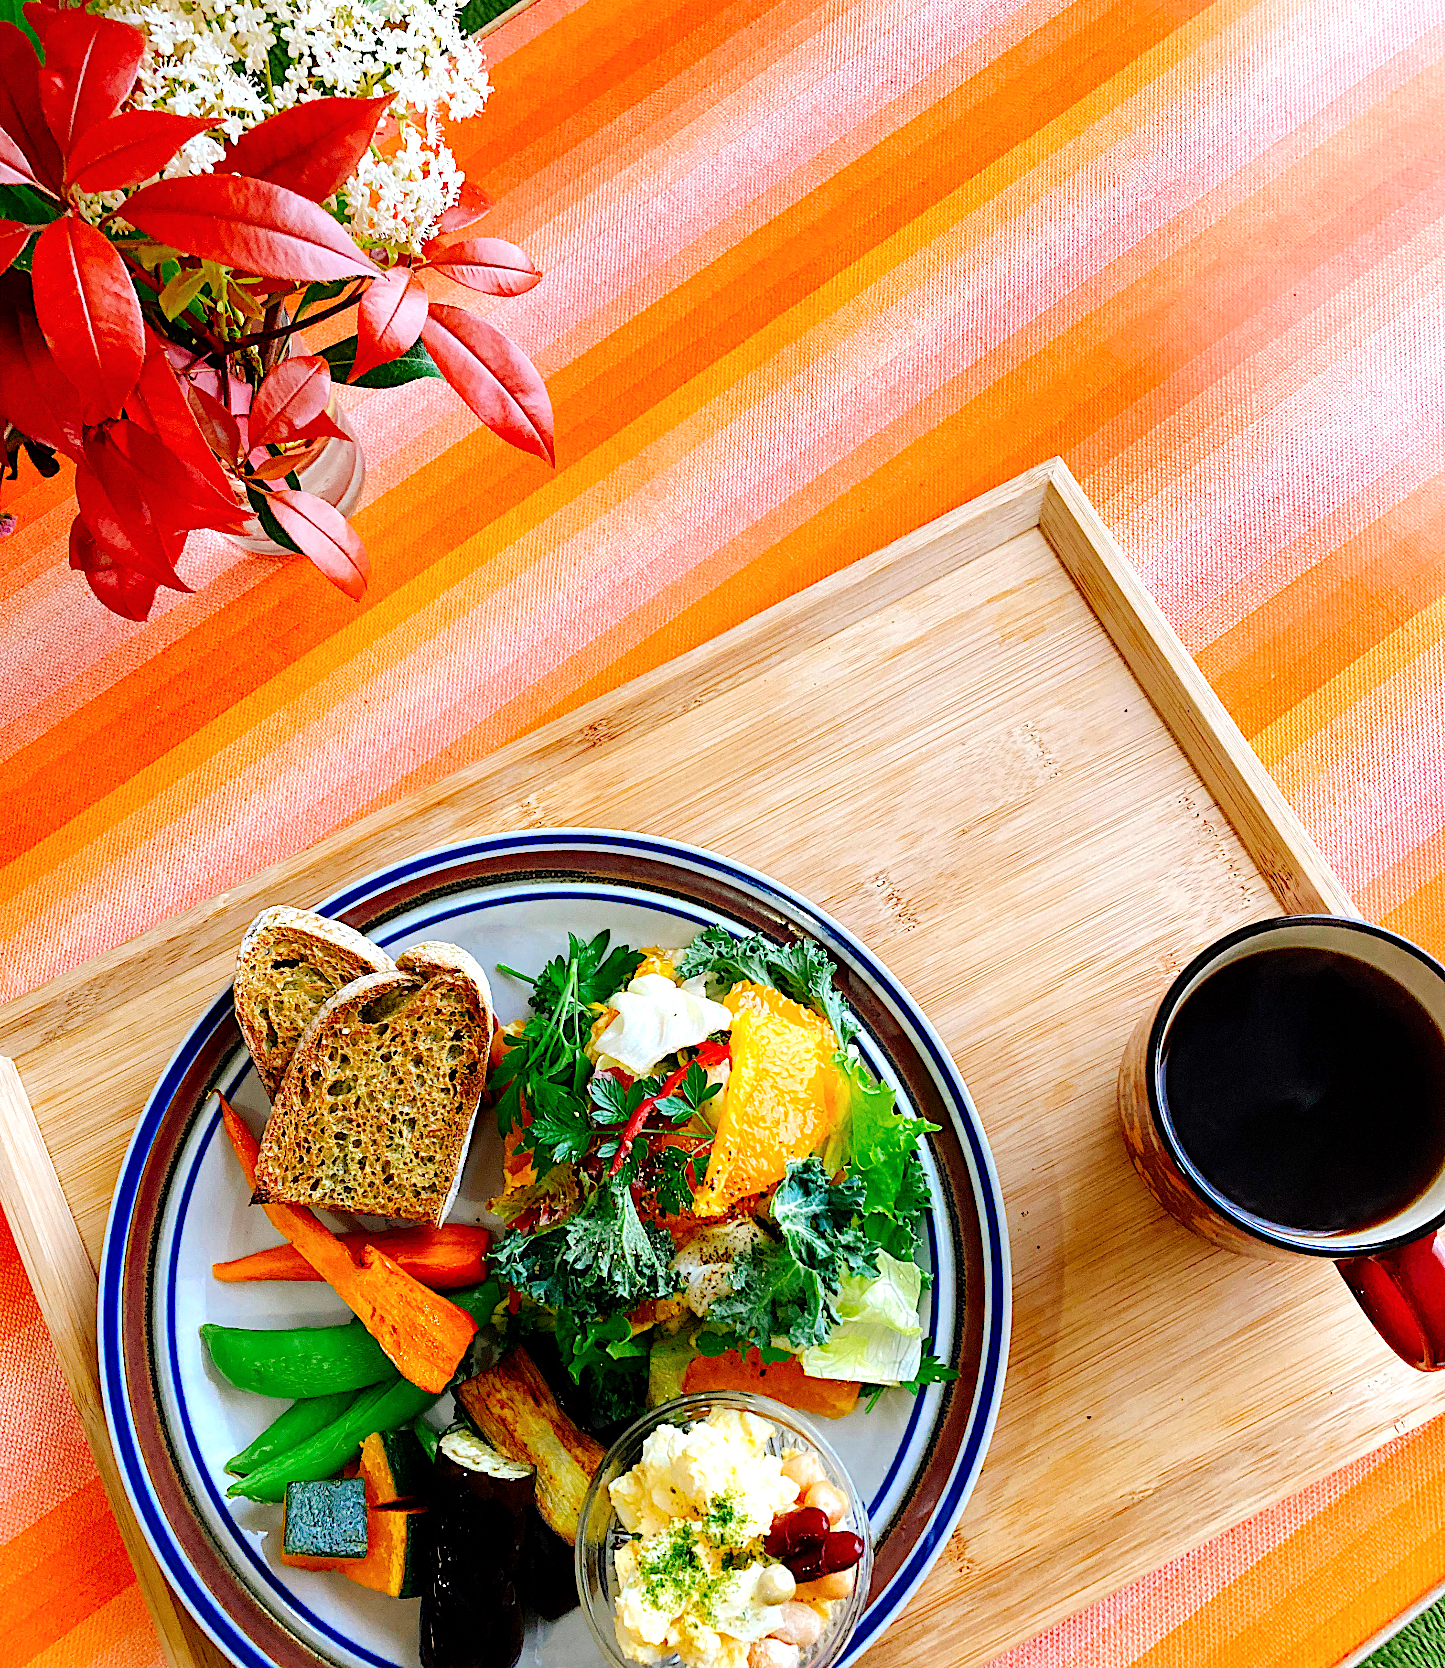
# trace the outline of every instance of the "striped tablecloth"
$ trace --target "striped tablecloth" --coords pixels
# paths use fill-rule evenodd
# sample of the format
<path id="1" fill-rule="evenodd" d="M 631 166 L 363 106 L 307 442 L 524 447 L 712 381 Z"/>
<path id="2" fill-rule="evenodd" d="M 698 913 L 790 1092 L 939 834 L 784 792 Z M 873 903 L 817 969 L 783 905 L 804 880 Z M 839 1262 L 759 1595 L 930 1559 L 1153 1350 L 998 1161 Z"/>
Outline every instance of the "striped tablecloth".
<path id="1" fill-rule="evenodd" d="M 135 628 L 100 611 L 64 566 L 67 480 L 8 488 L 23 526 L 0 550 L 0 995 L 14 995 L 597 692 L 657 663 L 1052 454 L 1062 452 L 1367 914 L 1445 950 L 1445 324 L 1445 0 L 540 0 L 492 36 L 493 104 L 458 136 L 462 162 L 498 201 L 488 228 L 526 244 L 548 272 L 539 289 L 496 310 L 548 373 L 557 411 L 558 472 L 503 449 L 439 382 L 360 398 L 351 412 L 371 465 L 362 529 L 376 573 L 364 607 L 353 607 L 304 566 L 240 558 L 218 540 L 193 546 L 185 570 L 196 588 Z M 1333 1664 L 1445 1574 L 1445 1430 L 1427 1427 L 1014 1652 L 1008 1668 Z M 159 1654 L 13 1247 L 0 1245 L 0 1654 L 8 1668 L 141 1668 Z"/>

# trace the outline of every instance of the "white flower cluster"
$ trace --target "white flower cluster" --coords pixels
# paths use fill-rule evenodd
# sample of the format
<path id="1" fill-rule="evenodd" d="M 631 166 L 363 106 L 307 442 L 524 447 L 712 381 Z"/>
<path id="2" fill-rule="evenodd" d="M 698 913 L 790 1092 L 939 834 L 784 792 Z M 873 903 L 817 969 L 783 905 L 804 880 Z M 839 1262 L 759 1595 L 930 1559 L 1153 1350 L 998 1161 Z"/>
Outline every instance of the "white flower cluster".
<path id="1" fill-rule="evenodd" d="M 456 0 L 99 0 L 94 9 L 142 28 L 150 42 L 132 104 L 215 120 L 213 131 L 188 142 L 165 172 L 170 175 L 209 171 L 223 155 L 223 140 L 232 140 L 276 110 L 326 95 L 370 97 L 391 92 L 395 132 L 387 125 L 343 192 L 353 235 L 369 247 L 384 245 L 398 253 L 417 253 L 441 214 L 459 197 L 463 176 L 441 135 L 440 117 L 464 118 L 480 112 L 491 90 L 480 45 L 460 28 Z"/>

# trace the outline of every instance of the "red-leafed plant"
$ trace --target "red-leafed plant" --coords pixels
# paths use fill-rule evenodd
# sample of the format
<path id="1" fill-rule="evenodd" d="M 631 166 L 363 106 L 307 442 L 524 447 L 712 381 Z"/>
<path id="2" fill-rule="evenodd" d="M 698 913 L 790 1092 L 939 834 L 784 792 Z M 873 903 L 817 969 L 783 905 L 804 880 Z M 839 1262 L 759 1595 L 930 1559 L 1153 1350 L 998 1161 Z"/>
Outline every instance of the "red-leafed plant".
<path id="1" fill-rule="evenodd" d="M 335 504 L 303 489 L 298 475 L 340 431 L 331 413 L 333 380 L 385 387 L 418 375 L 442 375 L 488 428 L 519 449 L 553 460 L 553 415 L 544 383 L 526 356 L 494 326 L 462 308 L 430 300 L 418 272 L 427 266 L 480 293 L 512 297 L 533 287 L 541 275 L 520 247 L 471 233 L 486 201 L 466 189 L 417 256 L 361 247 L 328 206 L 372 143 L 390 99 L 320 97 L 282 110 L 239 136 L 214 172 L 157 179 L 180 148 L 208 127 L 207 119 L 127 106 L 147 46 L 143 32 L 118 20 L 32 2 L 24 8 L 42 51 L 11 23 L 0 23 L 0 186 L 19 187 L 30 218 L 0 219 L 0 424 L 12 468 L 21 447 L 46 471 L 57 451 L 74 461 L 77 514 L 70 533 L 70 560 L 105 606 L 133 620 L 147 618 L 159 586 L 189 590 L 175 569 L 189 530 L 263 531 L 279 546 L 304 555 L 353 599 L 364 591 L 369 568 L 362 542 Z M 356 333 L 320 355 L 291 352 L 296 330 L 355 307 Z M 95 208 L 98 193 L 124 194 L 115 209 Z"/>

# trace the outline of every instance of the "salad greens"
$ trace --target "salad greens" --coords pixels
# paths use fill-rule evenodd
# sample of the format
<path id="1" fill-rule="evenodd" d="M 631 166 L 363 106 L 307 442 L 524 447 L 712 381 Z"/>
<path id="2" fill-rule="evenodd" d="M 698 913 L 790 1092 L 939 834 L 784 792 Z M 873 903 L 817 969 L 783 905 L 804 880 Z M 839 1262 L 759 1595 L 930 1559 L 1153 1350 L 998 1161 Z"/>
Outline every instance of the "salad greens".
<path id="1" fill-rule="evenodd" d="M 743 980 L 772 986 L 802 1006 L 811 1006 L 829 1020 L 841 1050 L 846 1050 L 858 1029 L 833 981 L 837 966 L 820 946 L 811 939 L 780 947 L 758 932 L 739 939 L 720 926 L 711 926 L 700 932 L 685 951 L 675 970 L 682 979 L 708 974 L 726 987 Z"/>
<path id="2" fill-rule="evenodd" d="M 686 1216 L 707 1168 L 714 1100 L 722 1088 L 703 1067 L 727 1058 L 727 1044 L 711 1041 L 658 1064 L 651 1076 L 633 1080 L 618 1068 L 598 1071 L 587 1051 L 609 999 L 630 982 L 645 958 L 602 932 L 587 943 L 569 935 L 568 952 L 551 960 L 535 979 L 500 968 L 532 985 L 530 1017 L 508 1044 L 493 1075 L 499 1129 L 532 1167 L 531 1184 L 502 1202 L 514 1227 L 495 1247 L 491 1273 L 522 1300 L 508 1327 L 551 1331 L 563 1368 L 583 1390 L 599 1426 L 635 1414 L 646 1391 L 654 1309 L 685 1292 L 672 1238 L 656 1218 Z M 811 1375 L 920 1386 L 957 1375 L 930 1355 L 916 1313 L 926 1276 L 916 1261 L 930 1198 L 919 1144 L 938 1126 L 899 1112 L 892 1088 L 874 1081 L 850 1045 L 857 1029 L 834 983 L 835 965 L 816 942 L 776 945 L 759 933 L 737 938 L 718 925 L 703 930 L 674 962 L 679 980 L 702 976 L 724 992 L 742 980 L 766 985 L 825 1016 L 834 1030 L 847 1106 L 822 1152 L 790 1161 L 768 1204 L 754 1212 L 751 1240 L 736 1254 L 689 1347 L 707 1356 L 756 1348 L 767 1362 L 800 1352 Z"/>

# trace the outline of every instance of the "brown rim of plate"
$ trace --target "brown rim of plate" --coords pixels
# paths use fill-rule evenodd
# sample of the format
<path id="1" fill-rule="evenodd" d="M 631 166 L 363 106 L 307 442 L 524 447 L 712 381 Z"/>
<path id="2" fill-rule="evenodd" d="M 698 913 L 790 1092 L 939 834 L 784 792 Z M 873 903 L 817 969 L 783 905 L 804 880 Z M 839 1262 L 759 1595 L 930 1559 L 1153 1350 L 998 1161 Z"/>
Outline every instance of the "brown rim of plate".
<path id="1" fill-rule="evenodd" d="M 160 1406 L 152 1298 L 158 1226 L 175 1165 L 226 1061 L 242 1043 L 233 1015 L 227 1015 L 207 1038 L 166 1109 L 143 1167 L 126 1238 L 120 1284 L 122 1337 L 128 1407 L 142 1458 L 161 1511 L 201 1583 L 238 1629 L 280 1668 L 334 1668 L 336 1658 L 320 1654 L 296 1635 L 257 1598 L 207 1529 L 183 1476 Z M 912 1486 L 876 1547 L 871 1596 L 881 1595 L 929 1524 L 943 1496 L 968 1426 L 982 1358 L 984 1269 L 982 1235 L 969 1168 L 947 1106 L 925 1062 L 882 1000 L 844 965 L 837 980 L 850 1006 L 898 1077 L 917 1113 L 942 1127 L 929 1143 L 945 1195 L 935 1231 L 951 1236 L 961 1292 L 956 1327 L 958 1380 L 943 1386 L 942 1407 Z M 523 852 L 461 861 L 399 884 L 338 915 L 365 933 L 426 902 L 489 883 L 601 880 L 701 905 L 748 929 L 789 940 L 806 935 L 806 924 L 707 873 L 623 852 L 592 849 L 581 843 L 547 848 L 544 863 Z"/>

